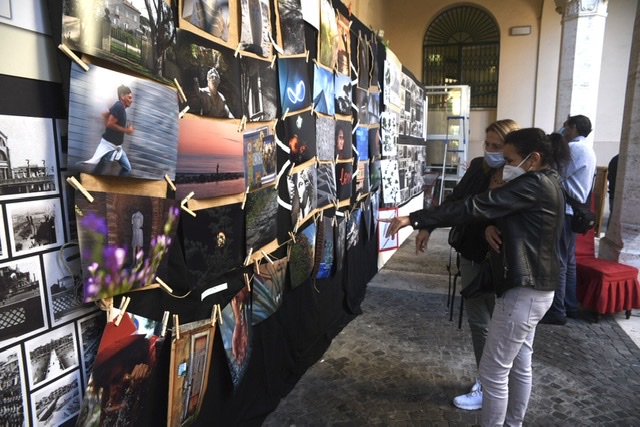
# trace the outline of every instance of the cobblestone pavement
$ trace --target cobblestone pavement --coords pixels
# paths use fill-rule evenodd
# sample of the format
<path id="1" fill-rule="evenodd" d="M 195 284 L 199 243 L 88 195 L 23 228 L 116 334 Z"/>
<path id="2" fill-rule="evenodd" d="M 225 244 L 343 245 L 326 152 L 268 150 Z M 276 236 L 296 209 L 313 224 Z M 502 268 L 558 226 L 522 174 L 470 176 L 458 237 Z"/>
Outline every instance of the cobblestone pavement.
<path id="1" fill-rule="evenodd" d="M 322 359 L 308 370 L 293 390 L 264 422 L 264 426 L 466 426 L 479 425 L 480 411 L 466 411 L 455 408 L 451 402 L 453 397 L 468 391 L 476 374 L 470 335 L 465 319 L 462 329 L 458 329 L 459 297 L 454 303 L 454 321 L 450 321 L 447 305 L 448 274 L 445 267 L 448 254 L 445 230 L 435 230 L 429 245 L 429 254 L 416 257 L 413 250 L 413 234 L 369 284 L 361 315 L 352 321 L 334 340 Z M 581 319 L 570 319 L 566 326 L 539 325 L 535 339 L 533 364 L 534 384 L 525 426 L 640 426 L 640 349 L 619 326 L 616 317 L 626 321 L 623 315 L 605 316 L 597 323 L 592 323 L 586 312 Z M 632 321 L 640 314 L 634 310 Z"/>

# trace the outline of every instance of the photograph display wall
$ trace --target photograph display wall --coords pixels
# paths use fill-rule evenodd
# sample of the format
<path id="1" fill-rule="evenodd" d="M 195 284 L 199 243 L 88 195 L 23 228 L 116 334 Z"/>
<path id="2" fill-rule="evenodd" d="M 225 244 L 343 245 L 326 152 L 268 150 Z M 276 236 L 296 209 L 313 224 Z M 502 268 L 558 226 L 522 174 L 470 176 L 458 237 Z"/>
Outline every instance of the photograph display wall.
<path id="1" fill-rule="evenodd" d="M 9 105 L 0 108 L 0 235 L 0 372 L 13 386 L 0 394 L 14 411 L 0 414 L 0 424 L 61 425 L 77 419 L 84 406 L 80 422 L 116 422 L 121 415 L 138 421 L 143 413 L 130 401 L 122 415 L 114 414 L 104 406 L 124 399 L 110 394 L 109 373 L 125 363 L 129 375 L 145 377 L 136 386 L 124 375 L 118 380 L 128 393 L 145 389 L 145 405 L 168 400 L 170 424 L 190 425 L 207 408 L 205 391 L 212 387 L 231 387 L 239 397 L 246 393 L 253 358 L 265 356 L 253 325 L 265 328 L 291 296 L 347 279 L 349 255 L 378 239 L 378 207 L 397 207 L 420 194 L 425 158 L 424 145 L 401 143 L 397 137 L 423 138 L 425 104 L 421 85 L 403 72 L 401 64 L 376 35 L 338 1 L 260 0 L 145 0 L 105 2 L 67 0 L 49 9 L 54 39 L 78 54 L 79 62 L 61 57 L 64 82 L 53 89 L 62 102 L 46 114 L 13 115 Z M 161 324 L 164 312 L 179 313 L 185 336 L 172 344 L 171 372 L 156 369 L 170 364 L 159 361 L 166 326 L 172 335 L 172 322 Z M 117 304 L 130 297 L 124 328 L 119 330 L 99 307 Z M 212 304 L 219 304 L 223 321 L 217 328 L 203 320 L 211 314 Z M 159 397 L 151 381 L 171 381 L 170 394 Z M 125 349 L 143 347 L 145 358 L 133 362 Z M 0 76 L 0 89 L 12 83 L 8 77 Z M 213 348 L 216 334 L 222 338 L 220 349 Z"/>

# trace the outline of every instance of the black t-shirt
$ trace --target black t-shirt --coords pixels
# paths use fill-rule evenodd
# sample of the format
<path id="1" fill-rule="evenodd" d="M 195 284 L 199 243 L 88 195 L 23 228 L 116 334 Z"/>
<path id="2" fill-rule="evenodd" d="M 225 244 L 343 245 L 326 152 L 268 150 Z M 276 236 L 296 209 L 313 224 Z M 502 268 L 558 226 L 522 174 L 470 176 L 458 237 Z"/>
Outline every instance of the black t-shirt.
<path id="1" fill-rule="evenodd" d="M 116 101 L 109 111 L 110 115 L 113 115 L 117 120 L 117 124 L 125 128 L 127 119 L 126 118 L 126 113 L 124 105 L 120 101 Z M 117 146 L 122 145 L 124 140 L 124 133 L 108 128 L 106 128 L 102 136 L 106 140 L 112 143 Z"/>

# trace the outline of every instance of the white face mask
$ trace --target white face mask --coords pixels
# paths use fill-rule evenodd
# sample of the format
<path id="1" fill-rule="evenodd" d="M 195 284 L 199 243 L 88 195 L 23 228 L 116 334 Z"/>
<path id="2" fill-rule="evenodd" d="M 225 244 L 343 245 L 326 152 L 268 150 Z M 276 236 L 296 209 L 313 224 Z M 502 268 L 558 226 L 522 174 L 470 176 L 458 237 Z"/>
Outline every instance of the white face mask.
<path id="1" fill-rule="evenodd" d="M 503 168 L 502 179 L 505 183 L 513 180 L 527 172 L 520 167 L 526 160 L 530 157 L 531 153 L 523 159 L 521 163 L 516 166 L 509 165 L 505 165 Z"/>
<path id="2" fill-rule="evenodd" d="M 501 151 L 495 152 L 491 152 L 485 151 L 484 156 L 485 160 L 490 168 L 498 168 L 504 165 L 505 161 L 504 162 L 503 152 Z"/>

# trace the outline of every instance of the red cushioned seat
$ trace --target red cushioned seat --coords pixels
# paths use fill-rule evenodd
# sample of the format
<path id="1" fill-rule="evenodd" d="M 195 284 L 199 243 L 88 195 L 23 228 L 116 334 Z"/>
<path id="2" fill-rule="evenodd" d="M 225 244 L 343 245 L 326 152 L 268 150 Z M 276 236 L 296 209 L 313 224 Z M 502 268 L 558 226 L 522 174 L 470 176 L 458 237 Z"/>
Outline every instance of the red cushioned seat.
<path id="1" fill-rule="evenodd" d="M 576 254 L 577 296 L 578 300 L 584 307 L 600 314 L 613 313 L 625 311 L 628 319 L 633 308 L 640 308 L 640 285 L 638 281 L 638 269 L 634 267 L 609 260 L 596 258 L 595 253 L 594 231 L 591 230 L 584 235 L 578 234 L 576 240 Z"/>

